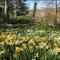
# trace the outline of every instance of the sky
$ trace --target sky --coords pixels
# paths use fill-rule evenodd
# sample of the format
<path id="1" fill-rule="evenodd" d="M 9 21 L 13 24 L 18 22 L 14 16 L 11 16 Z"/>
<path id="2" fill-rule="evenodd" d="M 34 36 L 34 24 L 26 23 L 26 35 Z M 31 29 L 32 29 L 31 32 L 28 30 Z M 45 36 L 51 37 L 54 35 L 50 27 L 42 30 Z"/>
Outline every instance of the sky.
<path id="1" fill-rule="evenodd" d="M 38 1 L 37 4 L 37 9 L 41 9 L 41 8 L 45 7 L 45 5 L 43 1 Z M 28 6 L 29 4 L 30 9 L 33 9 L 34 5 L 34 1 L 27 1 Z"/>
<path id="2" fill-rule="evenodd" d="M 38 0 L 37 3 L 37 9 L 41 9 L 45 7 L 46 7 L 46 6 L 45 2 L 40 0 L 41 1 Z M 30 9 L 33 9 L 34 5 L 34 1 L 28 0 L 27 1 L 28 6 L 29 4 Z M 57 0 L 58 5 L 59 3 L 58 8 L 60 5 L 60 0 L 59 1 Z M 56 5 L 53 5 L 54 8 Z M 53 4 L 55 3 L 54 1 Z M 51 6 L 52 8 L 52 5 Z"/>

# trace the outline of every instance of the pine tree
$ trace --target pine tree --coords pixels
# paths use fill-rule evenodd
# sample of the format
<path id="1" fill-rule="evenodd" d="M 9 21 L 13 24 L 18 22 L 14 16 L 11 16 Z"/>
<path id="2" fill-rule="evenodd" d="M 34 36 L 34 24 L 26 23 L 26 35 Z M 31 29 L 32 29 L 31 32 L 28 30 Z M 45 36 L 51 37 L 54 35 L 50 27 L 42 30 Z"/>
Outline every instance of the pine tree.
<path id="1" fill-rule="evenodd" d="M 27 6 L 25 2 L 27 1 L 25 0 L 21 1 L 23 0 L 18 0 L 17 10 L 17 14 L 20 15 L 26 15 L 29 11 L 28 12 L 29 7 Z"/>

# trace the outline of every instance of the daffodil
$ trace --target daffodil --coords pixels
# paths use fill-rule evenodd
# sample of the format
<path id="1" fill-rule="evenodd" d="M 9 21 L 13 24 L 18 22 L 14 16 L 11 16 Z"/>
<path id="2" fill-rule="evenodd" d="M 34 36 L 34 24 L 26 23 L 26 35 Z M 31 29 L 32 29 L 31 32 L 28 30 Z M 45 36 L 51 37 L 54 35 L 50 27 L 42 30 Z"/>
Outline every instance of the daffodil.
<path id="1" fill-rule="evenodd" d="M 43 42 L 42 42 L 39 44 L 40 48 L 43 48 L 47 46 L 47 43 Z"/>
<path id="2" fill-rule="evenodd" d="M 30 39 L 29 43 L 34 43 L 33 39 Z"/>
<path id="3" fill-rule="evenodd" d="M 17 39 L 15 42 L 16 45 L 20 44 L 20 43 Z"/>
<path id="4" fill-rule="evenodd" d="M 22 52 L 22 48 L 16 47 L 15 51 L 19 53 L 21 50 Z"/>
<path id="5" fill-rule="evenodd" d="M 18 40 L 22 39 L 21 38 L 21 36 L 20 32 L 17 36 Z"/>
<path id="6" fill-rule="evenodd" d="M 11 45 L 13 45 L 13 41 L 11 40 L 5 39 L 6 44 Z"/>
<path id="7" fill-rule="evenodd" d="M 54 37 L 54 42 L 57 43 L 58 43 L 58 38 L 56 37 Z"/>
<path id="8" fill-rule="evenodd" d="M 57 47 L 59 45 L 56 43 L 54 43 L 54 46 Z"/>
<path id="9" fill-rule="evenodd" d="M 58 41 L 60 41 L 60 35 L 58 38 Z"/>
<path id="10" fill-rule="evenodd" d="M 23 46 L 23 49 L 26 49 L 27 48 L 26 44 L 23 44 L 22 48 Z"/>
<path id="11" fill-rule="evenodd" d="M 29 36 L 27 34 L 25 37 L 26 40 L 29 40 Z"/>
<path id="12" fill-rule="evenodd" d="M 31 44 L 35 45 L 35 41 L 34 43 L 33 39 L 30 39 L 29 44 Z"/>
<path id="13" fill-rule="evenodd" d="M 30 52 L 31 51 L 33 51 L 33 46 L 31 44 L 29 47 Z"/>
<path id="14" fill-rule="evenodd" d="M 56 50 L 59 54 L 60 52 L 60 48 L 56 48 Z"/>
<path id="15" fill-rule="evenodd" d="M 25 41 L 25 37 L 22 37 L 22 40 Z"/>

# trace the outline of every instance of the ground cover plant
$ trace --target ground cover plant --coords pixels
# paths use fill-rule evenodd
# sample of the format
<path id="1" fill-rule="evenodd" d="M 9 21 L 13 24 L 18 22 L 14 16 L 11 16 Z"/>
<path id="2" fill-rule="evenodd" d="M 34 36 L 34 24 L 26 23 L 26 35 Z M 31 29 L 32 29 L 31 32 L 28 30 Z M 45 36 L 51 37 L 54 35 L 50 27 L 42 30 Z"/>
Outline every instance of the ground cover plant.
<path id="1" fill-rule="evenodd" d="M 0 59 L 2 60 L 6 59 L 4 60 L 52 60 L 50 59 L 55 60 L 59 59 L 58 60 L 60 59 L 59 55 L 60 57 L 60 44 L 59 46 L 60 40 L 60 31 L 58 30 L 53 29 L 53 31 L 50 27 L 50 30 L 48 26 L 47 30 L 45 27 L 44 29 L 40 27 L 41 28 L 37 27 L 36 29 L 37 24 L 36 27 L 35 24 L 33 27 L 31 26 L 28 28 L 27 29 L 28 25 L 25 29 L 25 27 L 23 28 L 17 28 L 13 29 L 15 28 L 7 29 L 1 29 L 0 32 Z"/>

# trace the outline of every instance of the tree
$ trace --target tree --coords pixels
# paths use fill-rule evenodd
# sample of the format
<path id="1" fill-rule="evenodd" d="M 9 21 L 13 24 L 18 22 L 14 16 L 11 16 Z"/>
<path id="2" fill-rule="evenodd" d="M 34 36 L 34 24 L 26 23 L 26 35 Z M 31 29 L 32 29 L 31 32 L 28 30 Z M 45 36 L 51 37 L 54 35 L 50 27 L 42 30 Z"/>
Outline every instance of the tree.
<path id="1" fill-rule="evenodd" d="M 7 16 L 7 6 L 8 8 L 7 2 L 9 1 L 5 0 L 4 1 L 5 5 L 4 3 L 4 11 L 5 19 Z"/>
<path id="2" fill-rule="evenodd" d="M 25 2 L 28 0 L 17 0 L 17 15 L 24 15 L 28 14 L 29 10 L 28 12 L 29 7 L 27 6 Z"/>
<path id="3" fill-rule="evenodd" d="M 3 4 L 2 6 L 3 2 L 4 1 L 0 0 L 0 24 L 2 22 L 3 12 L 3 6 L 4 8 Z"/>
<path id="4" fill-rule="evenodd" d="M 45 0 L 49 2 L 47 2 L 48 6 L 49 6 L 53 5 L 51 6 L 55 8 L 55 14 L 54 25 L 57 26 L 58 22 L 57 23 L 58 14 L 58 10 L 57 12 L 58 8 L 59 3 L 60 5 L 60 0 Z"/>
<path id="5" fill-rule="evenodd" d="M 28 8 L 25 2 L 28 0 L 10 0 L 8 6 L 8 11 L 10 15 L 11 13 L 14 17 L 15 19 L 16 17 L 16 15 L 25 15 L 29 12 L 28 9 Z"/>
<path id="6" fill-rule="evenodd" d="M 34 6 L 33 13 L 33 17 L 35 17 L 36 10 L 37 4 L 36 0 L 34 0 Z"/>
<path id="7" fill-rule="evenodd" d="M 3 1 L 4 3 L 4 13 L 5 19 L 9 18 L 9 2 L 12 0 L 5 0 Z"/>

